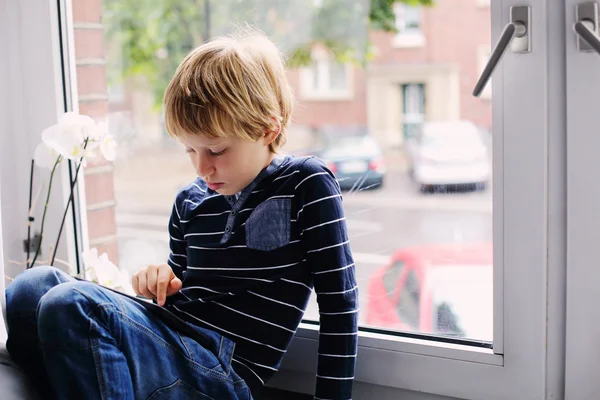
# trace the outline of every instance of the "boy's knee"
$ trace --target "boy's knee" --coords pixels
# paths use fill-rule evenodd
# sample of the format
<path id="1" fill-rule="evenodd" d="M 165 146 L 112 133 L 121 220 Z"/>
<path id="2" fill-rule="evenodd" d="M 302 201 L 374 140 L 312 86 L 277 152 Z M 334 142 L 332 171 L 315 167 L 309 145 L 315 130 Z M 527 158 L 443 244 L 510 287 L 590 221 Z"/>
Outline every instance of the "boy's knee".
<path id="1" fill-rule="evenodd" d="M 87 294 L 93 284 L 81 281 L 71 281 L 54 287 L 47 292 L 40 300 L 37 312 L 38 333 L 41 341 L 54 342 L 71 341 L 77 338 L 82 338 L 81 333 L 87 333 L 89 326 L 87 322 L 88 316 L 94 304 L 94 302 Z"/>
<path id="2" fill-rule="evenodd" d="M 35 312 L 40 299 L 50 290 L 58 285 L 72 279 L 66 274 L 57 268 L 49 266 L 39 266 L 24 271 L 17 276 L 12 283 L 7 286 L 6 294 L 7 313 L 22 311 L 26 311 Z"/>
<path id="3" fill-rule="evenodd" d="M 87 315 L 89 304 L 91 301 L 86 293 L 90 290 L 91 283 L 83 281 L 72 281 L 53 287 L 41 297 L 39 304 L 38 312 L 40 318 L 49 313 L 60 315 L 62 313 L 69 313 L 72 317 L 74 312 L 80 311 Z"/>

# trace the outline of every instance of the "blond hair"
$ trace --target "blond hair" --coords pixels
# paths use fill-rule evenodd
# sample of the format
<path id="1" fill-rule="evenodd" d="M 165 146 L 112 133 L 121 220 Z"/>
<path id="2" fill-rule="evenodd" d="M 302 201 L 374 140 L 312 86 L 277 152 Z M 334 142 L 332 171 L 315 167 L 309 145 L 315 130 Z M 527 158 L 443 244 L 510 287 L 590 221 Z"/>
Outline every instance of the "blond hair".
<path id="1" fill-rule="evenodd" d="M 280 51 L 265 35 L 255 30 L 247 30 L 243 33 L 228 37 L 218 37 L 192 50 L 181 63 L 166 90 L 164 97 L 166 129 L 171 136 L 176 138 L 182 135 L 205 135 L 211 137 L 226 137 L 235 136 L 247 140 L 255 141 L 264 136 L 265 132 L 279 129 L 279 134 L 270 147 L 271 151 L 275 152 L 285 144 L 286 132 L 293 106 L 293 95 L 286 78 L 284 62 Z"/>

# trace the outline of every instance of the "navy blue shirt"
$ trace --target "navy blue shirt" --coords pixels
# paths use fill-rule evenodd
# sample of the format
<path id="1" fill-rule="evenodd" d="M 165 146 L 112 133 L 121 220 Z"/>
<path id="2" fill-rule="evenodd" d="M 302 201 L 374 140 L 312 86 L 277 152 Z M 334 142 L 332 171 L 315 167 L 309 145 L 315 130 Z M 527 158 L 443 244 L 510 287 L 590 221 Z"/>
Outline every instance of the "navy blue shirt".
<path id="1" fill-rule="evenodd" d="M 315 397 L 321 399 L 351 399 L 357 349 L 358 291 L 339 186 L 333 175 L 317 157 L 276 157 L 239 196 L 224 196 L 209 189 L 200 178 L 180 191 L 176 198 L 169 227 L 171 252 L 168 263 L 183 282 L 182 290 L 167 300 L 167 307 L 186 321 L 218 332 L 236 343 L 233 361 L 234 370 L 254 389 L 265 384 L 279 368 L 282 359 L 302 319 L 312 290 L 316 292 L 320 317 L 319 350 Z"/>

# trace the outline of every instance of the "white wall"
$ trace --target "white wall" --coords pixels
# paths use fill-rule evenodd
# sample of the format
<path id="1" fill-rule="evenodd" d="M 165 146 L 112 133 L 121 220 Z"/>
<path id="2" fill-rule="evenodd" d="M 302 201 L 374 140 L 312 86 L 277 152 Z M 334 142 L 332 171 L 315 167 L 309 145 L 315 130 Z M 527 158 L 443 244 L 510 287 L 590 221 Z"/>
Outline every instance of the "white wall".
<path id="1" fill-rule="evenodd" d="M 64 112 L 58 34 L 49 36 L 48 32 L 58 32 L 55 3 L 47 0 L 0 0 L 0 149 L 11 149 L 0 158 L 0 180 L 2 184 L 1 204 L 5 274 L 13 277 L 24 268 L 10 261 L 24 262 L 26 258 L 22 243 L 27 234 L 27 217 L 30 162 L 43 129 L 55 123 L 59 115 Z M 46 222 L 43 258 L 48 258 L 49 246 L 54 243 L 65 200 L 64 186 L 61 177 L 67 172 L 63 167 L 53 185 L 48 216 Z M 37 169 L 36 174 L 36 184 L 44 183 L 44 189 L 48 188 L 48 173 Z M 36 211 L 36 223 L 38 228 L 45 196 L 44 190 Z M 68 256 L 64 236 L 57 257 L 65 260 Z M 47 13 L 26 11 L 32 7 L 32 3 L 36 3 L 36 9 L 48 9 Z M 71 233 L 72 222 L 65 225 L 65 234 Z M 53 59 L 51 64 L 38 61 Z"/>

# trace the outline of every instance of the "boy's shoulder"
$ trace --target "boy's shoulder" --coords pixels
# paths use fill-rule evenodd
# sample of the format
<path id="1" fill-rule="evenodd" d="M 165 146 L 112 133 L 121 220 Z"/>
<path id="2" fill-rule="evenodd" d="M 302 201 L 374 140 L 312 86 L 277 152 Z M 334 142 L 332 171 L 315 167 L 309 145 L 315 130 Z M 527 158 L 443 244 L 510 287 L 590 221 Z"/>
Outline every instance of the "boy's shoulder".
<path id="1" fill-rule="evenodd" d="M 333 175 L 323 160 L 316 156 L 305 156 L 299 157 L 291 156 L 287 158 L 289 160 L 284 169 L 280 171 L 280 175 L 285 176 L 290 174 L 294 174 L 296 179 L 304 179 L 314 174 Z"/>
<path id="2" fill-rule="evenodd" d="M 185 207 L 186 203 L 194 204 L 198 204 L 207 197 L 207 186 L 205 182 L 200 178 L 196 178 L 194 181 L 186 185 L 180 189 L 177 193 L 175 201 L 176 205 Z"/>
<path id="3" fill-rule="evenodd" d="M 311 190 L 318 187 L 324 187 L 333 186 L 335 191 L 339 190 L 339 186 L 334 175 L 323 160 L 316 156 L 305 156 L 301 157 L 288 157 L 288 162 L 284 164 L 284 168 L 281 168 L 274 180 L 285 179 L 294 186 L 295 191 L 304 191 Z"/>

